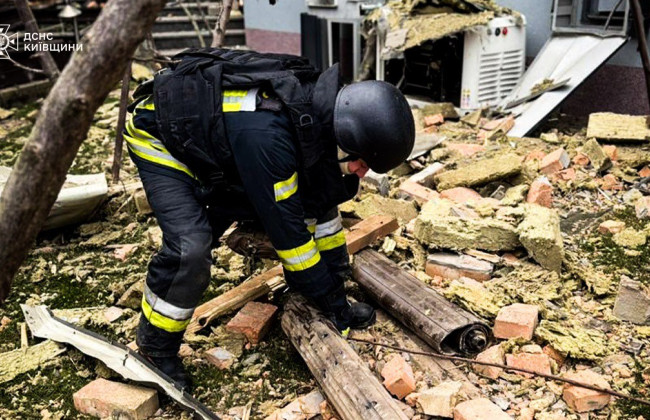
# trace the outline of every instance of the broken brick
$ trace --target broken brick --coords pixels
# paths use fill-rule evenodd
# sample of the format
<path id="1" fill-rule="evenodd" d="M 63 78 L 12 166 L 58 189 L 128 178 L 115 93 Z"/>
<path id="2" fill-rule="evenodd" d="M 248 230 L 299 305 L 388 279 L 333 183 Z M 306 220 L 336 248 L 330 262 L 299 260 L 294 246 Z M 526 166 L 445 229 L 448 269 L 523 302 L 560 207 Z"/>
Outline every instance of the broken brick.
<path id="1" fill-rule="evenodd" d="M 645 165 L 639 172 L 638 171 L 639 176 L 644 178 L 650 176 L 650 166 Z"/>
<path id="2" fill-rule="evenodd" d="M 603 392 L 588 389 L 569 384 L 565 384 L 562 396 L 564 400 L 571 409 L 577 412 L 586 412 L 600 409 L 606 406 L 611 401 L 611 396 Z M 573 372 L 566 375 L 565 378 L 584 383 L 608 390 L 610 387 L 607 381 L 600 375 L 590 370 L 583 370 L 581 371 Z"/>
<path id="3" fill-rule="evenodd" d="M 587 166 L 590 162 L 588 156 L 583 153 L 580 152 L 576 154 L 576 155 L 572 160 L 573 164 L 579 166 L 583 167 Z"/>
<path id="4" fill-rule="evenodd" d="M 605 153 L 610 159 L 612 161 L 617 161 L 618 159 L 618 154 L 617 147 L 613 145 L 603 145 L 602 148 Z"/>
<path id="5" fill-rule="evenodd" d="M 563 365 L 566 359 L 566 356 L 565 356 L 550 345 L 546 345 L 542 350 L 543 352 L 556 362 L 559 366 Z"/>
<path id="6" fill-rule="evenodd" d="M 477 361 L 499 364 L 505 364 L 505 354 L 501 345 L 493 345 L 476 356 Z M 472 367 L 475 373 L 491 379 L 497 379 L 503 370 L 502 368 L 475 364 Z"/>
<path id="7" fill-rule="evenodd" d="M 613 220 L 608 220 L 601 223 L 598 228 L 598 231 L 603 234 L 615 234 L 624 230 L 625 226 L 625 222 Z"/>
<path id="8" fill-rule="evenodd" d="M 401 183 L 399 188 L 400 192 L 412 198 L 418 202 L 418 203 L 423 204 L 431 200 L 439 197 L 439 193 L 431 189 L 421 185 L 417 183 L 411 182 L 407 180 L 407 181 Z"/>
<path id="9" fill-rule="evenodd" d="M 497 130 L 507 134 L 514 126 L 515 121 L 513 116 L 509 116 L 503 118 L 492 120 L 487 122 L 481 126 L 482 129 L 488 131 L 493 131 Z"/>
<path id="10" fill-rule="evenodd" d="M 502 308 L 497 315 L 493 330 L 495 338 L 507 339 L 520 337 L 528 340 L 532 339 L 534 331 L 538 323 L 538 308 L 534 305 L 516 303 Z"/>
<path id="11" fill-rule="evenodd" d="M 72 395 L 76 410 L 84 414 L 102 418 L 127 418 L 135 420 L 145 419 L 151 416 L 158 410 L 159 406 L 157 391 L 153 389 L 106 380 L 101 378 L 88 384 Z"/>
<path id="12" fill-rule="evenodd" d="M 568 167 L 570 162 L 569 156 L 566 151 L 562 148 L 556 150 L 545 156 L 542 160 L 540 164 L 540 169 L 542 173 L 549 175 L 553 173 L 564 169 Z"/>
<path id="13" fill-rule="evenodd" d="M 511 367 L 523 369 L 549 375 L 552 374 L 549 356 L 543 353 L 527 353 L 523 352 L 516 354 L 510 354 L 506 355 L 506 364 Z M 515 372 L 518 374 L 531 379 L 534 375 L 522 372 Z"/>
<path id="14" fill-rule="evenodd" d="M 454 420 L 481 420 L 485 419 L 496 420 L 512 420 L 512 417 L 507 414 L 496 405 L 486 398 L 480 398 L 463 402 L 457 405 L 454 409 Z"/>
<path id="15" fill-rule="evenodd" d="M 381 372 L 381 374 L 384 379 L 383 383 L 390 393 L 401 399 L 415 390 L 416 386 L 413 371 L 410 365 L 399 355 L 395 355 L 384 367 Z"/>
<path id="16" fill-rule="evenodd" d="M 531 184 L 527 197 L 527 202 L 537 204 L 546 207 L 551 208 L 553 203 L 553 188 L 547 178 L 543 177 L 536 180 Z"/>
<path id="17" fill-rule="evenodd" d="M 426 390 L 419 393 L 417 403 L 422 413 L 429 416 L 437 416 L 451 418 L 453 417 L 453 410 L 460 398 L 461 390 L 463 386 L 463 382 L 453 381 L 446 381 L 434 387 Z"/>
<path id="18" fill-rule="evenodd" d="M 540 150 L 536 150 L 531 152 L 524 158 L 524 162 L 535 161 L 535 160 L 540 161 L 542 161 L 546 155 L 546 153 Z"/>
<path id="19" fill-rule="evenodd" d="M 451 150 L 457 152 L 464 157 L 470 157 L 477 153 L 481 152 L 485 150 L 485 146 L 478 144 L 456 143 L 446 143 L 446 147 Z"/>
<path id="20" fill-rule="evenodd" d="M 228 331 L 241 333 L 245 335 L 248 340 L 251 344 L 258 344 L 271 327 L 273 317 L 278 308 L 273 305 L 256 302 L 248 302 L 226 326 Z"/>
<path id="21" fill-rule="evenodd" d="M 424 123 L 426 127 L 427 127 L 444 123 L 444 116 L 441 114 L 431 114 L 433 115 L 428 115 L 424 117 Z"/>
<path id="22" fill-rule="evenodd" d="M 216 347 L 208 350 L 204 352 L 204 356 L 207 361 L 217 367 L 218 369 L 223 370 L 229 369 L 235 362 L 236 358 L 232 353 L 224 348 L 220 347 Z"/>
<path id="23" fill-rule="evenodd" d="M 448 199 L 457 203 L 463 204 L 469 201 L 478 201 L 483 197 L 478 193 L 470 188 L 460 187 L 457 187 L 445 190 L 440 193 L 440 197 L 443 198 Z"/>
<path id="24" fill-rule="evenodd" d="M 645 196 L 637 200 L 635 207 L 636 215 L 638 219 L 646 219 L 650 218 L 650 196 Z"/>
<path id="25" fill-rule="evenodd" d="M 600 179 L 601 188 L 606 191 L 617 190 L 622 190 L 623 186 L 616 177 L 612 174 L 608 174 L 604 176 L 603 176 L 601 180 Z"/>
<path id="26" fill-rule="evenodd" d="M 466 277 L 474 279 L 481 282 L 490 280 L 493 269 L 493 264 L 468 255 L 461 255 L 449 253 L 436 253 L 429 256 L 427 261 L 425 270 L 428 275 L 432 277 L 439 276 L 450 280 Z"/>
<path id="27" fill-rule="evenodd" d="M 570 167 L 570 168 L 565 169 L 554 173 L 554 174 L 550 175 L 550 178 L 554 181 L 566 181 L 564 182 L 572 181 L 576 179 L 577 174 L 575 169 Z"/>

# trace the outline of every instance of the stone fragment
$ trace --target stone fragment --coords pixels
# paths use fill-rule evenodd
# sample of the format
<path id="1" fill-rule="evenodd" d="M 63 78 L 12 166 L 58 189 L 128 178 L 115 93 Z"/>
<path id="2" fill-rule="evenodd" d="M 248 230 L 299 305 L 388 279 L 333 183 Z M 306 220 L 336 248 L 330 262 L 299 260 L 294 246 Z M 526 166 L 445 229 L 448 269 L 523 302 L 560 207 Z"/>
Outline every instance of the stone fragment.
<path id="1" fill-rule="evenodd" d="M 650 324 L 650 289 L 641 283 L 633 280 L 626 276 L 622 276 L 620 283 L 617 297 L 614 306 L 613 315 L 619 319 L 637 324 Z"/>
<path id="2" fill-rule="evenodd" d="M 564 247 L 560 229 L 559 216 L 554 210 L 534 204 L 528 204 L 524 206 L 524 217 L 517 229 L 519 233 L 519 240 L 533 258 L 544 268 L 560 273 L 564 254 Z"/>
<path id="3" fill-rule="evenodd" d="M 163 236 L 162 231 L 159 226 L 153 226 L 149 228 L 145 231 L 145 236 L 147 240 L 152 247 L 156 249 L 160 249 L 162 245 L 162 240 Z"/>
<path id="4" fill-rule="evenodd" d="M 636 201 L 635 207 L 636 215 L 638 219 L 650 219 L 650 196 L 644 196 Z"/>
<path id="5" fill-rule="evenodd" d="M 431 115 L 426 115 L 424 118 L 424 123 L 426 127 L 430 127 L 429 126 L 442 124 L 444 121 L 444 116 L 441 114 L 433 114 Z"/>
<path id="6" fill-rule="evenodd" d="M 553 187 L 545 176 L 537 179 L 531 184 L 527 197 L 527 202 L 530 203 L 535 204 L 549 208 L 551 208 L 553 204 Z"/>
<path id="7" fill-rule="evenodd" d="M 469 188 L 463 187 L 456 187 L 446 190 L 442 191 L 440 194 L 441 198 L 444 198 L 455 202 L 460 204 L 464 204 L 470 201 L 478 201 L 482 199 L 481 195 L 475 191 Z"/>
<path id="8" fill-rule="evenodd" d="M 545 156 L 542 160 L 540 164 L 540 169 L 542 173 L 549 175 L 553 173 L 564 169 L 568 167 L 570 162 L 570 158 L 566 151 L 562 147 L 552 152 Z"/>
<path id="9" fill-rule="evenodd" d="M 496 405 L 486 398 L 481 398 L 463 402 L 457 405 L 454 409 L 454 420 L 512 420 L 512 417 L 507 414 Z"/>
<path id="10" fill-rule="evenodd" d="M 159 406 L 157 391 L 147 388 L 111 381 L 101 378 L 88 384 L 72 395 L 75 407 L 79 412 L 88 415 L 103 418 L 114 418 L 140 420 L 151 416 L 158 410 Z"/>
<path id="11" fill-rule="evenodd" d="M 495 218 L 479 218 L 467 217 L 469 211 L 461 206 L 455 207 L 452 201 L 444 199 L 435 199 L 424 204 L 414 226 L 414 235 L 419 241 L 432 247 L 451 249 L 479 249 L 488 251 L 513 250 L 520 245 L 516 229 L 512 224 Z"/>
<path id="12" fill-rule="evenodd" d="M 607 174 L 602 177 L 599 181 L 601 188 L 606 191 L 610 191 L 621 190 L 624 188 L 621 182 L 617 178 L 617 177 L 612 174 Z"/>
<path id="13" fill-rule="evenodd" d="M 597 410 L 606 406 L 611 400 L 611 396 L 605 393 L 576 386 L 569 384 L 565 384 L 562 396 L 564 400 L 571 409 L 579 413 Z M 566 378 L 595 386 L 604 389 L 610 389 L 609 383 L 600 375 L 590 370 L 581 370 L 583 371 L 572 372 L 566 375 Z"/>
<path id="14" fill-rule="evenodd" d="M 493 345 L 476 356 L 477 361 L 499 364 L 505 364 L 505 353 L 501 345 Z M 474 372 L 480 375 L 494 380 L 497 379 L 503 370 L 502 368 L 488 366 L 476 365 L 471 366 Z"/>
<path id="15" fill-rule="evenodd" d="M 415 390 L 416 386 L 413 372 L 411 367 L 401 356 L 396 354 L 391 359 L 384 367 L 381 372 L 381 374 L 384 379 L 383 383 L 390 393 L 401 399 Z"/>
<path id="16" fill-rule="evenodd" d="M 273 305 L 256 302 L 248 302 L 226 326 L 228 331 L 244 334 L 250 343 L 254 345 L 258 344 L 271 327 L 273 317 L 278 308 Z"/>
<path id="17" fill-rule="evenodd" d="M 443 164 L 438 162 L 434 162 L 418 172 L 413 175 L 409 177 L 407 181 L 419 184 L 429 188 L 433 188 L 435 184 L 434 180 L 434 176 L 438 173 L 444 168 Z"/>
<path id="18" fill-rule="evenodd" d="M 416 201 L 421 205 L 431 200 L 440 197 L 439 193 L 431 189 L 421 185 L 417 183 L 411 182 L 407 180 L 407 181 L 401 183 L 399 189 L 400 193 L 412 198 Z"/>
<path id="19" fill-rule="evenodd" d="M 140 280 L 132 284 L 116 302 L 116 306 L 130 308 L 135 310 L 139 309 L 141 305 L 144 288 L 144 281 Z"/>
<path id="20" fill-rule="evenodd" d="M 448 279 L 458 279 L 462 277 L 468 277 L 482 282 L 490 279 L 494 266 L 489 262 L 468 255 L 447 253 L 438 253 L 429 255 L 425 271 L 430 277 L 439 276 Z"/>
<path id="21" fill-rule="evenodd" d="M 379 174 L 371 170 L 370 169 L 362 179 L 361 182 L 374 186 L 381 196 L 387 197 L 390 191 L 390 177 L 386 174 Z"/>
<path id="22" fill-rule="evenodd" d="M 110 323 L 111 323 L 117 320 L 121 317 L 124 312 L 124 310 L 120 308 L 113 306 L 106 308 L 103 312 L 103 314 L 106 320 Z"/>
<path id="23" fill-rule="evenodd" d="M 453 418 L 453 410 L 462 396 L 460 394 L 464 383 L 457 381 L 446 381 L 434 387 L 421 392 L 419 394 L 417 401 L 420 411 L 426 415 L 433 416 L 437 416 L 449 418 Z"/>
<path id="24" fill-rule="evenodd" d="M 477 160 L 470 165 L 464 165 L 456 169 L 445 171 L 435 176 L 435 180 L 439 191 L 461 186 L 468 187 L 485 184 L 494 181 L 506 178 L 521 172 L 522 166 L 521 158 L 515 154 L 509 153 L 490 158 Z"/>
<path id="25" fill-rule="evenodd" d="M 307 420 L 317 416 L 320 412 L 320 406 L 325 400 L 322 394 L 317 390 L 301 396 L 284 407 L 277 410 L 265 418 L 265 420 Z"/>
<path id="26" fill-rule="evenodd" d="M 582 153 L 586 155 L 589 159 L 594 169 L 595 169 L 599 172 L 602 172 L 608 169 L 612 166 L 611 160 L 599 144 L 595 139 L 590 139 L 583 145 L 582 149 Z"/>
<path id="27" fill-rule="evenodd" d="M 517 303 L 502 308 L 499 312 L 495 321 L 493 331 L 495 338 L 507 339 L 520 337 L 528 340 L 532 339 L 534 331 L 538 324 L 538 308 L 534 305 Z"/>
<path id="28" fill-rule="evenodd" d="M 552 374 L 549 356 L 543 353 L 529 353 L 521 352 L 523 353 L 511 354 L 506 355 L 506 364 L 511 367 L 529 370 L 535 372 L 549 375 Z M 518 374 L 531 379 L 534 375 L 522 372 L 515 372 Z"/>
<path id="29" fill-rule="evenodd" d="M 625 227 L 625 222 L 614 220 L 608 220 L 603 222 L 599 225 L 598 230 L 601 234 L 608 234 L 612 235 L 622 231 Z"/>
<path id="30" fill-rule="evenodd" d="M 227 350 L 221 347 L 217 347 L 208 350 L 204 352 L 204 356 L 207 361 L 215 366 L 220 370 L 225 370 L 230 368 L 234 363 L 236 359 L 236 356 Z"/>
<path id="31" fill-rule="evenodd" d="M 445 146 L 449 149 L 460 154 L 461 156 L 466 157 L 471 157 L 477 153 L 485 151 L 485 146 L 479 144 L 463 143 L 446 143 Z"/>

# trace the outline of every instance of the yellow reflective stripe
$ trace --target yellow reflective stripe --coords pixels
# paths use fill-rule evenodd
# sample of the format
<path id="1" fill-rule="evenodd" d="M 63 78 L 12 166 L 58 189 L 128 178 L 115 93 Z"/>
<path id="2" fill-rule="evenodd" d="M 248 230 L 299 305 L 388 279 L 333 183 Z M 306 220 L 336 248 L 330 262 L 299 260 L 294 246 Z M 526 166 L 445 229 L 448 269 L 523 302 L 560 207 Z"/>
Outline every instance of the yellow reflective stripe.
<path id="1" fill-rule="evenodd" d="M 175 320 L 171 318 L 166 317 L 156 312 L 152 308 L 143 296 L 142 303 L 142 310 L 145 317 L 151 324 L 155 326 L 168 332 L 177 332 L 184 331 L 189 323 L 191 319 L 181 321 Z"/>
<path id="2" fill-rule="evenodd" d="M 305 219 L 305 223 L 307 227 L 307 229 L 312 235 L 315 233 L 317 224 L 317 219 L 313 218 L 309 219 Z"/>
<path id="3" fill-rule="evenodd" d="M 305 244 L 295 248 L 287 250 L 276 250 L 278 255 L 282 261 L 283 267 L 289 271 L 301 271 L 312 267 L 318 263 L 321 258 L 318 249 L 314 240 L 310 238 L 310 241 Z"/>
<path id="4" fill-rule="evenodd" d="M 156 110 L 155 109 L 153 99 L 149 96 L 148 98 L 143 100 L 136 105 L 136 109 L 144 109 L 152 111 Z"/>
<path id="5" fill-rule="evenodd" d="M 344 232 L 341 230 L 335 234 L 316 239 L 315 241 L 320 252 L 321 251 L 327 251 L 341 246 L 346 244 L 346 240 Z"/>
<path id="6" fill-rule="evenodd" d="M 348 328 L 347 328 L 342 331 L 341 330 L 341 335 L 345 338 L 347 338 L 349 335 L 351 329 L 350 328 L 349 326 Z"/>
<path id="7" fill-rule="evenodd" d="M 231 103 L 223 102 L 223 112 L 237 112 L 241 110 L 242 104 L 238 102 L 234 103 Z"/>
<path id="8" fill-rule="evenodd" d="M 278 202 L 286 199 L 293 195 L 297 191 L 298 185 L 298 175 L 296 171 L 289 179 L 274 184 L 274 189 L 276 202 Z"/>
<path id="9" fill-rule="evenodd" d="M 126 139 L 129 150 L 139 157 L 146 160 L 165 166 L 181 171 L 187 174 L 193 178 L 195 177 L 188 167 L 184 165 L 175 159 L 165 150 L 162 151 L 154 147 L 150 144 L 124 134 L 124 138 Z"/>
<path id="10" fill-rule="evenodd" d="M 136 128 L 133 122 L 132 118 L 131 118 L 127 120 L 126 124 L 126 128 L 130 135 L 134 137 L 138 137 L 144 139 L 156 140 L 155 139 L 155 137 L 154 137 L 145 131 L 140 129 Z"/>
<path id="11" fill-rule="evenodd" d="M 223 96 L 226 97 L 244 97 L 248 94 L 248 90 L 224 90 L 223 92 Z"/>

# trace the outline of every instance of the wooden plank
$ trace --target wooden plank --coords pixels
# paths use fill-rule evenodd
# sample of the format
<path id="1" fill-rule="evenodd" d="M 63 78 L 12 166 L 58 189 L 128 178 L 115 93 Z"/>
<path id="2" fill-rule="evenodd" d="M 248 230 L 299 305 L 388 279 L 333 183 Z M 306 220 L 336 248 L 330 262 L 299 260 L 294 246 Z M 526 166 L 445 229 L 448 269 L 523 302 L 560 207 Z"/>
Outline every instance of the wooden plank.
<path id="1" fill-rule="evenodd" d="M 649 123 L 650 117 L 646 116 L 637 116 L 609 113 L 591 113 L 589 119 L 587 134 L 588 138 L 593 137 L 598 139 L 614 141 L 646 141 L 650 140 L 650 130 Z"/>
<path id="2" fill-rule="evenodd" d="M 314 308 L 309 305 L 305 299 L 298 295 L 293 295 L 285 306 L 281 320 L 282 328 L 305 361 L 309 369 L 320 385 L 328 400 L 344 420 L 359 420 L 408 419 L 397 403 L 388 393 L 366 364 L 350 346 L 342 336 L 334 330 L 331 321 Z"/>
<path id="3" fill-rule="evenodd" d="M 272 291 L 284 286 L 283 272 L 281 264 L 244 282 L 240 285 L 209 301 L 197 307 L 186 331 L 190 334 L 197 332 L 207 325 L 213 320 L 243 306 L 248 302 L 264 296 Z M 353 254 L 366 247 L 376 240 L 396 230 L 399 226 L 396 219 L 383 215 L 376 215 L 362 221 L 353 226 L 346 235 L 348 253 Z"/>

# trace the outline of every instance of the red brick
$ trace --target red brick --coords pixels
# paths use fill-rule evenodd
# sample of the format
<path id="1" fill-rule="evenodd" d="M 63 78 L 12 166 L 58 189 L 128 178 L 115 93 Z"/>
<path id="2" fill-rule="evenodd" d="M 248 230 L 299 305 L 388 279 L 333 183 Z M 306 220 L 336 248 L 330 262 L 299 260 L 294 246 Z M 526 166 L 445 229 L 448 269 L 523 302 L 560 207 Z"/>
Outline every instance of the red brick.
<path id="1" fill-rule="evenodd" d="M 236 357 L 232 353 L 225 349 L 221 347 L 217 347 L 208 350 L 203 353 L 204 358 L 210 363 L 215 366 L 220 370 L 225 370 L 230 368 L 234 364 Z"/>
<path id="2" fill-rule="evenodd" d="M 553 202 L 553 188 L 546 178 L 542 176 L 542 178 L 536 180 L 532 183 L 527 196 L 527 203 L 534 203 L 545 207 L 552 208 Z"/>
<path id="3" fill-rule="evenodd" d="M 610 234 L 612 235 L 622 231 L 625 227 L 625 222 L 612 220 L 608 220 L 601 223 L 598 228 L 598 231 L 603 234 Z"/>
<path id="4" fill-rule="evenodd" d="M 514 119 L 511 115 L 503 118 L 489 121 L 483 124 L 481 128 L 487 131 L 493 131 L 498 130 L 507 133 L 514 127 Z"/>
<path id="5" fill-rule="evenodd" d="M 400 184 L 399 190 L 403 193 L 417 201 L 418 203 L 423 204 L 427 202 L 432 199 L 439 198 L 439 193 L 431 189 L 416 183 L 409 181 L 405 181 Z"/>
<path id="6" fill-rule="evenodd" d="M 638 199 L 635 205 L 635 209 L 637 218 L 642 219 L 646 219 L 650 218 L 650 196 L 645 196 L 639 199 Z"/>
<path id="7" fill-rule="evenodd" d="M 476 356 L 477 361 L 499 364 L 505 364 L 505 355 L 504 351 L 500 345 L 495 345 L 490 347 Z M 488 366 L 484 366 L 476 364 L 472 368 L 477 374 L 493 379 L 497 379 L 503 370 L 502 368 Z"/>
<path id="8" fill-rule="evenodd" d="M 467 277 L 482 282 L 490 279 L 493 269 L 493 264 L 468 255 L 462 255 L 447 253 L 438 253 L 429 256 L 425 270 L 428 275 L 432 277 L 439 276 L 444 278 L 453 280 L 463 277 Z"/>
<path id="9" fill-rule="evenodd" d="M 606 174 L 600 181 L 601 187 L 602 189 L 607 191 L 614 190 L 622 190 L 623 186 L 616 177 L 612 174 Z"/>
<path id="10" fill-rule="evenodd" d="M 440 195 L 443 198 L 448 199 L 457 203 L 463 204 L 469 201 L 478 201 L 482 198 L 480 194 L 473 190 L 468 188 L 462 187 L 456 187 L 454 188 L 448 189 L 441 192 Z"/>
<path id="11" fill-rule="evenodd" d="M 394 395 L 399 399 L 401 399 L 415 390 L 416 386 L 413 372 L 411 366 L 399 355 L 394 355 L 388 363 L 384 367 L 381 372 L 381 374 L 384 379 L 383 385 Z"/>
<path id="12" fill-rule="evenodd" d="M 481 398 L 463 402 L 457 405 L 454 410 L 454 420 L 512 420 L 512 417 L 507 414 L 496 405 L 486 398 Z"/>
<path id="13" fill-rule="evenodd" d="M 278 308 L 273 305 L 256 302 L 248 302 L 226 326 L 227 330 L 244 334 L 251 344 L 257 344 L 270 329 L 274 315 Z"/>
<path id="14" fill-rule="evenodd" d="M 478 144 L 454 143 L 446 143 L 446 147 L 451 150 L 455 151 L 465 157 L 470 157 L 477 153 L 481 152 L 485 150 L 485 146 Z"/>
<path id="15" fill-rule="evenodd" d="M 610 159 L 612 161 L 617 161 L 618 159 L 617 147 L 613 145 L 603 145 L 602 148 L 605 153 Z"/>
<path id="16" fill-rule="evenodd" d="M 424 117 L 424 123 L 426 127 L 427 127 L 444 123 L 444 116 L 441 114 L 431 114 L 433 115 L 428 115 Z"/>
<path id="17" fill-rule="evenodd" d="M 564 169 L 568 167 L 570 162 L 569 157 L 566 151 L 562 147 L 549 154 L 541 160 L 540 167 L 540 171 L 548 175 Z"/>
<path id="18" fill-rule="evenodd" d="M 549 375 L 552 374 L 549 356 L 543 353 L 520 353 L 516 354 L 510 354 L 506 355 L 506 364 L 513 367 L 525 369 Z M 531 379 L 534 375 L 521 372 L 515 372 L 518 374 Z"/>
<path id="19" fill-rule="evenodd" d="M 546 153 L 540 150 L 536 150 L 531 152 L 524 158 L 524 162 L 535 161 L 533 160 L 542 161 L 546 155 Z"/>
<path id="20" fill-rule="evenodd" d="M 559 366 L 563 365 L 566 359 L 566 356 L 565 356 L 550 345 L 546 345 L 543 349 L 543 352 L 556 362 Z"/>
<path id="21" fill-rule="evenodd" d="M 496 318 L 493 331 L 496 338 L 506 339 L 520 337 L 530 340 L 533 336 L 534 331 L 538 323 L 538 310 L 537 306 L 518 303 L 501 308 Z"/>
<path id="22" fill-rule="evenodd" d="M 606 406 L 611 401 L 611 396 L 602 392 L 591 390 L 568 384 L 565 384 L 563 392 L 563 398 L 569 407 L 576 412 L 586 412 L 600 409 Z M 569 373 L 564 377 L 577 381 L 606 389 L 610 388 L 608 382 L 600 375 L 590 370 L 583 370 L 581 371 Z"/>
<path id="23" fill-rule="evenodd" d="M 574 165 L 580 166 L 583 167 L 587 166 L 590 162 L 589 157 L 585 154 L 580 152 L 575 155 L 572 161 Z"/>
<path id="24" fill-rule="evenodd" d="M 136 420 L 145 419 L 155 413 L 159 407 L 157 391 L 148 388 L 110 381 L 100 378 L 88 384 L 72 395 L 75 407 L 79 412 L 88 415 L 103 418 L 127 418 Z"/>
<path id="25" fill-rule="evenodd" d="M 137 244 L 128 244 L 120 246 L 114 250 L 114 254 L 113 254 L 115 258 L 122 261 L 126 261 L 128 258 L 130 256 L 137 250 L 138 246 Z"/>
<path id="26" fill-rule="evenodd" d="M 643 178 L 650 176 L 650 168 L 649 166 L 645 166 L 638 172 L 640 177 L 645 177 Z"/>

